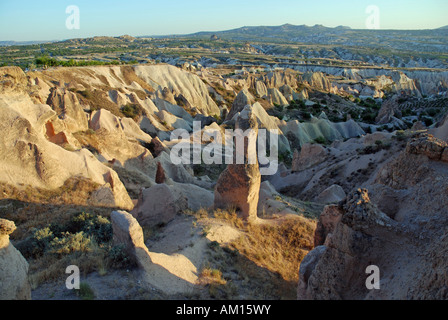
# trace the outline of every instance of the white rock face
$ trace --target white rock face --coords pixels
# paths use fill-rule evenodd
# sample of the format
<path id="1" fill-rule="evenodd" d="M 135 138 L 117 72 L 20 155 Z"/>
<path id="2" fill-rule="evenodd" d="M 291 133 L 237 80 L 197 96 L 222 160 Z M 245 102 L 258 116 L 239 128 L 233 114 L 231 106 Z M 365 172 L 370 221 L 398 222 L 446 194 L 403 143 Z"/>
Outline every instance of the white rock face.
<path id="1" fill-rule="evenodd" d="M 355 121 L 351 120 L 339 123 L 333 123 L 326 119 L 313 118 L 310 122 L 305 123 L 301 123 L 297 121 L 291 121 L 287 122 L 283 121 L 280 123 L 279 127 L 285 135 L 289 133 L 293 134 L 297 139 L 301 145 L 312 142 L 317 138 L 322 137 L 330 141 L 341 140 L 361 136 L 365 134 L 363 130 Z"/>
<path id="2" fill-rule="evenodd" d="M 72 152 L 66 150 L 46 139 L 44 135 L 45 129 L 45 123 L 54 117 L 54 113 L 48 105 L 34 105 L 30 99 L 24 95 L 15 95 L 9 96 L 3 95 L 0 99 L 0 107 L 3 111 L 0 115 L 0 130 L 5 133 L 0 136 L 0 164 L 2 168 L 0 172 L 0 181 L 15 186 L 26 185 L 46 189 L 56 189 L 62 186 L 66 180 L 72 177 L 84 177 L 102 186 L 108 185 L 113 196 L 114 204 L 123 208 L 132 208 L 132 202 L 127 194 L 126 190 L 115 172 L 102 164 L 86 149 Z"/>
<path id="3" fill-rule="evenodd" d="M 188 101 L 205 115 L 219 115 L 220 111 L 217 105 L 209 96 L 207 86 L 203 83 L 199 77 L 181 69 L 168 65 L 157 65 L 155 66 L 136 66 L 134 69 L 136 74 L 149 84 L 156 89 L 162 89 L 167 88 L 171 90 L 182 94 Z"/>
<path id="4" fill-rule="evenodd" d="M 177 183 L 159 184 L 143 190 L 141 194 L 136 208 L 132 211 L 132 215 L 138 220 L 140 224 L 150 226 L 155 226 L 159 224 L 165 224 L 173 220 L 177 214 L 187 209 L 196 211 L 202 208 L 210 208 L 213 204 L 213 193 L 194 185 Z"/>
<path id="5" fill-rule="evenodd" d="M 18 250 L 10 243 L 9 236 L 16 228 L 14 222 L 3 219 L 0 219 L 0 300 L 31 300 L 31 290 L 28 278 L 28 272 L 29 266 L 27 262 Z"/>
<path id="6" fill-rule="evenodd" d="M 270 88 L 269 90 L 268 88 L 269 98 L 271 104 L 276 105 L 285 106 L 289 105 L 289 102 L 277 88 Z"/>

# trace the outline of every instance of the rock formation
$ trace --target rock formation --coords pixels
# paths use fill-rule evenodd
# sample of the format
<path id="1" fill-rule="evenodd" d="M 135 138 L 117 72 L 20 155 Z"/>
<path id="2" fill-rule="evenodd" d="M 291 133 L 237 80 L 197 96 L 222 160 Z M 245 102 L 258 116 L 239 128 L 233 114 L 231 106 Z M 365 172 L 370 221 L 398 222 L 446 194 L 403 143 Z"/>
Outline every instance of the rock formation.
<path id="1" fill-rule="evenodd" d="M 316 248 L 303 260 L 299 274 L 298 299 L 399 299 L 435 299 L 446 300 L 448 296 L 448 279 L 446 275 L 446 268 L 448 239 L 445 234 L 448 227 L 448 220 L 444 212 L 448 202 L 446 191 L 448 187 L 448 177 L 447 164 L 441 160 L 441 150 L 447 147 L 444 142 L 426 134 L 418 134 L 408 142 L 407 146 L 399 156 L 386 163 L 377 173 L 376 179 L 365 189 L 360 189 L 349 194 L 346 200 L 340 203 L 340 207 L 331 206 L 326 208 L 320 220 L 316 234 Z M 368 266 L 377 266 L 380 271 L 380 290 L 370 289 L 366 285 L 369 275 Z M 324 221 L 337 222 L 335 226 Z"/>
<path id="2" fill-rule="evenodd" d="M 111 214 L 111 220 L 113 231 L 113 242 L 117 245 L 124 245 L 127 255 L 131 262 L 143 267 L 147 264 L 148 250 L 144 242 L 144 237 L 142 228 L 132 215 L 124 211 L 113 211 Z"/>
<path id="3" fill-rule="evenodd" d="M 366 190 L 358 190 L 349 196 L 344 204 L 342 214 L 336 207 L 327 207 L 321 220 L 315 243 L 322 244 L 322 236 L 327 232 L 326 245 L 317 247 L 317 252 L 311 253 L 314 263 L 302 265 L 300 269 L 301 281 L 298 288 L 298 298 L 303 299 L 332 300 L 339 299 L 355 299 L 366 296 L 369 292 L 365 285 L 366 278 L 365 273 L 367 266 L 374 263 L 380 253 L 382 247 L 387 240 L 379 235 L 380 232 L 386 232 L 395 226 L 394 222 L 371 203 Z"/>
<path id="4" fill-rule="evenodd" d="M 333 185 L 321 192 L 315 199 L 316 202 L 325 204 L 336 203 L 337 203 L 345 199 L 346 195 L 346 194 L 342 187 L 337 185 Z"/>
<path id="5" fill-rule="evenodd" d="M 410 154 L 421 154 L 427 156 L 429 159 L 441 161 L 448 162 L 448 143 L 442 140 L 438 139 L 431 135 L 425 133 L 418 135 L 414 138 L 408 143 L 406 151 Z"/>
<path id="6" fill-rule="evenodd" d="M 155 180 L 156 184 L 161 184 L 165 183 L 166 179 L 165 171 L 164 171 L 163 167 L 160 162 L 158 162 L 157 167 L 156 177 Z"/>
<path id="7" fill-rule="evenodd" d="M 14 222 L 3 219 L 0 219 L 0 300 L 31 300 L 31 289 L 28 278 L 28 269 L 29 267 L 27 262 L 21 254 L 11 243 L 8 236 L 15 231 L 16 227 Z"/>
<path id="8" fill-rule="evenodd" d="M 324 162 L 328 152 L 322 145 L 316 144 L 306 144 L 302 146 L 300 153 L 296 151 L 294 154 L 292 165 L 292 172 L 297 172 L 302 171 L 316 164 Z"/>
<path id="9" fill-rule="evenodd" d="M 226 119 L 229 120 L 233 119 L 236 114 L 240 112 L 248 105 L 253 105 L 255 101 L 254 97 L 252 95 L 247 89 L 243 89 L 243 90 L 239 92 L 236 98 L 233 103 L 232 107 L 228 114 Z"/>
<path id="10" fill-rule="evenodd" d="M 131 213 L 138 220 L 141 225 L 148 226 L 156 226 L 162 224 L 166 224 L 174 219 L 176 215 L 181 213 L 188 209 L 196 211 L 202 208 L 210 208 L 213 204 L 213 193 L 194 185 L 177 183 L 169 184 L 158 184 L 146 189 L 142 190 L 137 205 Z"/>
<path id="11" fill-rule="evenodd" d="M 234 164 L 229 164 L 219 178 L 215 190 L 215 197 L 214 202 L 215 208 L 226 208 L 234 206 L 242 217 L 248 221 L 255 221 L 257 218 L 257 209 L 261 179 L 256 151 L 256 143 L 258 131 L 258 125 L 250 106 L 246 106 L 236 120 L 236 129 L 240 129 L 244 131 L 249 130 L 249 135 L 245 140 L 244 150 L 234 150 Z M 237 156 L 242 156 L 244 160 L 243 164 L 236 163 Z M 255 163 L 251 162 L 255 159 Z"/>

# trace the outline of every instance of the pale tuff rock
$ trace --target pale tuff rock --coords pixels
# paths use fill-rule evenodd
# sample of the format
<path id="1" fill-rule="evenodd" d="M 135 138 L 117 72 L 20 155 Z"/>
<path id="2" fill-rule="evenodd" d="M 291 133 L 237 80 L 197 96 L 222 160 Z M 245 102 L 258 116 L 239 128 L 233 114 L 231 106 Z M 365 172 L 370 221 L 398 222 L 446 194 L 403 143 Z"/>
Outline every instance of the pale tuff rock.
<path id="1" fill-rule="evenodd" d="M 147 263 L 147 258 L 149 254 L 148 250 L 144 242 L 143 230 L 135 218 L 127 212 L 123 211 L 113 211 L 111 214 L 111 220 L 113 231 L 113 240 L 116 245 L 124 245 L 127 254 L 131 261 L 143 268 Z"/>
<path id="2" fill-rule="evenodd" d="M 0 300 L 31 300 L 31 290 L 28 278 L 28 269 L 29 267 L 27 262 L 21 254 L 10 242 L 9 235 L 14 232 L 16 228 L 14 222 L 3 219 L 0 219 Z"/>
<path id="3" fill-rule="evenodd" d="M 291 151 L 289 142 L 285 135 L 282 131 L 279 126 L 281 123 L 278 119 L 274 117 L 269 115 L 260 103 L 257 102 L 252 105 L 246 105 L 243 107 L 241 107 L 243 104 L 237 106 L 236 110 L 242 109 L 233 115 L 235 116 L 230 119 L 232 122 L 236 120 L 242 110 L 246 107 L 250 108 L 252 113 L 258 124 L 258 129 L 267 129 L 268 149 L 270 145 L 270 137 L 271 133 L 276 138 L 278 138 L 278 149 L 279 153 L 283 153 Z"/>
<path id="4" fill-rule="evenodd" d="M 162 89 L 161 88 L 157 91 L 156 92 L 156 97 L 158 98 L 166 101 L 173 105 L 177 105 L 173 92 L 171 91 L 166 87 Z"/>
<path id="5" fill-rule="evenodd" d="M 138 66 L 134 67 L 136 75 L 153 87 L 157 89 L 162 89 L 167 88 L 172 91 L 182 94 L 189 102 L 193 106 L 195 106 L 203 115 L 216 115 L 220 114 L 220 110 L 214 101 L 209 97 L 207 86 L 203 83 L 199 77 L 188 72 L 172 66 L 166 65 L 158 65 L 156 66 Z"/>
<path id="6" fill-rule="evenodd" d="M 313 118 L 310 122 L 302 123 L 298 121 L 288 121 L 290 122 L 281 121 L 278 126 L 284 135 L 292 134 L 298 142 L 301 147 L 303 144 L 314 142 L 315 139 L 322 137 L 329 141 L 342 140 L 361 136 L 365 134 L 364 130 L 353 120 L 350 120 L 346 122 L 337 123 L 333 123 L 326 119 Z"/>
<path id="7" fill-rule="evenodd" d="M 296 150 L 294 154 L 292 165 L 292 172 L 299 172 L 307 169 L 317 164 L 324 162 L 328 153 L 326 148 L 318 144 L 306 144 L 302 146 L 300 153 Z"/>
<path id="8" fill-rule="evenodd" d="M 316 197 L 315 201 L 319 203 L 328 204 L 333 203 L 337 203 L 345 199 L 346 195 L 346 194 L 342 187 L 341 187 L 337 185 L 333 185 L 326 189 Z"/>
<path id="9" fill-rule="evenodd" d="M 308 83 L 311 87 L 325 91 L 330 92 L 334 91 L 333 88 L 332 84 L 328 78 L 321 72 L 306 72 L 302 77 L 304 82 Z"/>
<path id="10" fill-rule="evenodd" d="M 286 84 L 292 88 L 297 88 L 297 78 L 295 73 L 290 70 L 287 70 L 283 71 L 270 72 L 267 75 L 263 77 L 263 80 L 267 87 L 268 88 L 279 88 Z"/>
<path id="11" fill-rule="evenodd" d="M 183 207 L 186 207 L 186 203 L 187 199 L 183 198 L 181 194 L 172 192 L 171 187 L 163 183 L 142 191 L 135 209 L 130 213 L 138 220 L 140 224 L 147 226 L 156 226 L 160 224 L 165 224 L 173 220 L 176 214 L 180 213 Z"/>
<path id="12" fill-rule="evenodd" d="M 114 206 L 125 208 L 132 208 L 132 203 L 123 185 L 111 169 L 103 165 L 88 151 L 84 149 L 72 152 L 66 150 L 49 141 L 45 136 L 46 124 L 55 114 L 48 105 L 34 105 L 31 100 L 23 95 L 19 96 L 4 95 L 0 99 L 0 104 L 2 108 L 0 128 L 4 133 L 0 137 L 0 147 L 1 161 L 0 181 L 17 187 L 21 185 L 53 190 L 61 187 L 69 179 L 75 177 L 83 177 L 98 185 L 107 187 L 108 183 L 114 199 Z M 105 179 L 107 175 L 111 179 Z"/>
<path id="13" fill-rule="evenodd" d="M 301 100 L 308 100 L 309 98 L 308 91 L 305 89 L 304 89 L 298 93 L 298 99 Z"/>
<path id="14" fill-rule="evenodd" d="M 392 73 L 392 81 L 393 79 L 395 85 L 394 86 L 397 92 L 404 92 L 411 95 L 416 95 L 417 97 L 421 97 L 421 94 L 417 87 L 416 82 L 415 80 L 411 79 L 405 74 L 402 72 L 398 72 L 398 71 Z"/>
<path id="15" fill-rule="evenodd" d="M 191 132 L 192 130 L 192 125 L 188 122 L 183 119 L 176 116 L 164 110 L 161 110 L 157 115 L 161 121 L 163 125 L 165 125 L 167 128 L 172 130 L 181 129 Z"/>
<path id="16" fill-rule="evenodd" d="M 57 114 L 62 123 L 63 128 L 59 129 L 59 131 L 66 130 L 72 132 L 84 131 L 88 129 L 88 122 L 87 117 L 78 99 L 74 93 L 65 89 L 54 87 L 50 89 L 50 94 L 46 102 Z"/>
<path id="17" fill-rule="evenodd" d="M 159 184 L 155 185 L 150 188 L 142 190 L 138 202 L 131 214 L 138 220 L 140 224 L 147 226 L 156 226 L 160 224 L 165 224 L 173 220 L 177 214 L 181 213 L 188 209 L 196 211 L 202 208 L 208 208 L 213 206 L 213 193 L 194 185 L 171 182 L 168 184 Z"/>
<path id="18" fill-rule="evenodd" d="M 261 179 L 258 162 L 256 160 L 254 165 L 249 163 L 251 158 L 256 155 L 256 149 L 254 148 L 258 131 L 257 121 L 251 111 L 251 107 L 246 107 L 236 120 L 236 128 L 245 131 L 251 128 L 251 132 L 248 138 L 245 138 L 245 144 L 243 153 L 244 159 L 244 164 L 229 164 L 219 178 L 215 190 L 215 198 L 214 202 L 215 208 L 226 208 L 234 206 L 242 217 L 248 221 L 253 221 L 257 219 L 257 210 Z M 237 155 L 238 151 L 235 151 L 234 160 Z"/>
<path id="19" fill-rule="evenodd" d="M 286 106 L 289 105 L 289 102 L 282 94 L 277 88 L 271 88 L 269 89 L 268 90 L 268 98 L 272 105 Z"/>
<path id="20" fill-rule="evenodd" d="M 191 125 L 193 121 L 193 117 L 182 107 L 178 106 L 176 101 L 174 101 L 174 103 L 163 100 L 159 98 L 154 98 L 154 103 L 160 111 L 155 113 L 155 114 L 160 116 L 159 113 L 163 111 L 169 113 L 178 118 L 182 119 L 187 122 Z"/>
<path id="21" fill-rule="evenodd" d="M 110 100 L 118 106 L 121 107 L 127 104 L 127 98 L 125 94 L 120 92 L 120 91 L 113 89 L 115 90 L 109 90 L 109 96 Z"/>
<path id="22" fill-rule="evenodd" d="M 0 94 L 14 93 L 21 93 L 28 89 L 29 84 L 26 76 L 22 69 L 18 67 L 2 67 L 0 70 Z"/>
<path id="23" fill-rule="evenodd" d="M 121 119 L 115 116 L 105 109 L 93 112 L 90 124 L 91 129 L 95 130 L 95 138 L 98 143 L 96 147 L 99 153 L 108 161 L 118 160 L 124 165 L 128 162 L 137 158 L 143 159 L 153 159 L 152 155 L 145 148 L 140 145 L 139 140 L 147 143 L 152 141 L 152 138 L 141 130 L 138 127 L 131 119 Z"/>
<path id="24" fill-rule="evenodd" d="M 260 81 L 256 81 L 255 85 L 255 89 L 258 97 L 263 98 L 267 97 L 268 93 L 267 87 L 266 86 L 264 82 Z"/>
<path id="25" fill-rule="evenodd" d="M 248 105 L 252 105 L 255 103 L 255 99 L 252 95 L 247 89 L 242 89 L 238 94 L 236 98 L 233 103 L 232 107 L 227 116 L 227 120 L 229 120 L 233 119 L 236 114 L 240 112 Z"/>

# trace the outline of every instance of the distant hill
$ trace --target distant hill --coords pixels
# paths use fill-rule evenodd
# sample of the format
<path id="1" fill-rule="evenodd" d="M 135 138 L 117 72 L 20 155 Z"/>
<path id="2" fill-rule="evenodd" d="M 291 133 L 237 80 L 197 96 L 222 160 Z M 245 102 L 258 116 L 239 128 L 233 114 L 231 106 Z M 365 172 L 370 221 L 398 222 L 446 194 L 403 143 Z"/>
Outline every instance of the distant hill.
<path id="1" fill-rule="evenodd" d="M 46 43 L 55 42 L 53 41 L 0 41 L 0 46 L 15 46 L 30 45 Z"/>
<path id="2" fill-rule="evenodd" d="M 340 26 L 333 28 L 320 25 L 309 26 L 305 25 L 299 25 L 285 24 L 280 26 L 247 26 L 230 30 L 218 32 L 200 32 L 188 35 L 178 36 L 177 37 L 208 39 L 213 35 L 225 40 L 256 42 L 283 43 L 318 44 L 323 45 L 376 48 L 376 50 L 386 49 L 418 51 L 430 50 L 426 52 L 441 52 L 445 53 L 447 49 L 446 45 L 440 46 L 439 43 L 448 43 L 446 32 L 440 32 L 446 30 L 448 26 L 432 30 L 385 30 L 351 29 L 350 27 Z M 429 44 L 427 40 L 429 37 L 438 45 Z"/>
<path id="3" fill-rule="evenodd" d="M 448 25 L 446 26 L 444 26 L 437 29 L 438 30 L 448 30 Z"/>

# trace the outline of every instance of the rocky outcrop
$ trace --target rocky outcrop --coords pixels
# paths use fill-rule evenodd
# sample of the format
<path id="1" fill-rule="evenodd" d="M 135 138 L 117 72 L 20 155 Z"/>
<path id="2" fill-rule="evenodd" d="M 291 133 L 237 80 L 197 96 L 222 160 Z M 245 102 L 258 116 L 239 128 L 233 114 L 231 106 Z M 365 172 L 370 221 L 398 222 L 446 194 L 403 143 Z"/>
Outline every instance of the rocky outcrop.
<path id="1" fill-rule="evenodd" d="M 142 267 L 143 267 L 147 264 L 149 252 L 144 242 L 143 230 L 135 218 L 127 212 L 123 211 L 113 211 L 111 214 L 111 220 L 113 231 L 113 241 L 115 245 L 123 245 L 128 256 L 131 262 Z"/>
<path id="2" fill-rule="evenodd" d="M 322 145 L 316 144 L 304 144 L 300 152 L 296 151 L 294 154 L 292 164 L 292 172 L 299 172 L 307 169 L 317 164 L 324 162 L 328 152 Z"/>
<path id="3" fill-rule="evenodd" d="M 448 143 L 442 140 L 438 139 L 431 135 L 423 133 L 418 135 L 410 141 L 407 145 L 406 152 L 410 154 L 419 154 L 427 156 L 429 159 L 434 160 L 448 162 Z"/>
<path id="4" fill-rule="evenodd" d="M 0 128 L 5 134 L 0 135 L 0 162 L 2 169 L 0 173 L 0 181 L 14 187 L 29 186 L 46 190 L 54 190 L 62 187 L 67 181 L 76 177 L 88 180 L 93 185 L 97 185 L 96 189 L 110 189 L 107 193 L 111 195 L 103 205 L 112 206 L 130 210 L 133 206 L 125 188 L 115 172 L 108 167 L 102 164 L 86 149 L 71 151 L 65 149 L 49 141 L 45 135 L 47 122 L 55 116 L 55 112 L 47 105 L 35 105 L 28 96 L 14 95 L 2 95 L 0 99 L 1 114 Z M 89 198 L 96 204 L 100 204 L 97 200 L 102 198 L 96 196 L 91 198 L 92 194 L 86 194 L 84 199 L 89 203 Z"/>
<path id="5" fill-rule="evenodd" d="M 323 91 L 330 92 L 333 90 L 333 89 L 332 85 L 329 79 L 321 72 L 307 72 L 302 76 L 303 82 L 309 83 L 308 84 L 312 87 Z"/>
<path id="6" fill-rule="evenodd" d="M 157 165 L 157 170 L 155 180 L 156 184 L 161 184 L 165 183 L 166 179 L 165 171 L 164 171 L 163 167 L 159 161 Z"/>
<path id="7" fill-rule="evenodd" d="M 343 214 L 342 208 L 338 205 L 331 205 L 325 207 L 319 218 L 317 226 L 315 233 L 314 242 L 314 246 L 317 247 L 324 245 L 326 241 L 326 239 L 332 235 L 336 229 L 336 227 L 342 218 Z"/>
<path id="8" fill-rule="evenodd" d="M 240 112 L 248 105 L 253 105 L 255 101 L 254 97 L 252 95 L 247 89 L 242 89 L 238 94 L 234 101 L 231 109 L 228 114 L 226 119 L 229 120 L 233 119 L 236 114 Z"/>
<path id="9" fill-rule="evenodd" d="M 332 206 L 326 207 L 318 226 L 315 239 L 318 246 L 303 261 L 299 275 L 298 298 L 323 300 L 346 299 L 350 300 L 367 299 L 398 300 L 429 299 L 446 300 L 448 296 L 448 280 L 446 272 L 448 255 L 448 238 L 445 233 L 448 228 L 448 220 L 445 214 L 448 203 L 448 175 L 447 164 L 440 160 L 440 153 L 446 146 L 442 141 L 426 134 L 418 134 L 408 142 L 407 146 L 399 156 L 386 163 L 377 172 L 376 177 L 371 185 L 351 193 L 338 207 Z M 370 273 L 370 265 L 380 271 L 379 291 L 366 286 Z M 327 233 L 324 223 L 329 216 L 329 222 L 336 221 L 336 227 L 331 223 Z M 334 216 L 328 214 L 334 211 Z"/>
<path id="10" fill-rule="evenodd" d="M 435 137 L 443 140 L 447 142 L 448 142 L 448 113 L 441 122 L 440 120 L 440 122 L 437 128 L 433 129 L 430 133 L 432 133 Z"/>
<path id="11" fill-rule="evenodd" d="M 215 208 L 226 208 L 234 206 L 242 217 L 248 221 L 253 221 L 257 219 L 257 208 L 258 204 L 261 179 L 256 151 L 256 145 L 258 130 L 257 122 L 251 110 L 250 105 L 241 112 L 236 121 L 236 129 L 240 129 L 243 131 L 250 130 L 249 136 L 244 138 L 245 142 L 244 149 L 240 150 L 236 149 L 234 152 L 234 164 L 229 164 L 219 178 L 215 190 L 215 195 L 214 204 Z M 238 164 L 236 160 L 239 156 L 243 157 L 244 163 Z"/>
<path id="12" fill-rule="evenodd" d="M 207 87 L 198 76 L 175 67 L 167 65 L 143 66 L 142 65 L 134 67 L 135 74 L 155 89 L 162 90 L 166 88 L 173 92 L 180 94 L 188 101 L 191 106 L 195 106 L 199 112 L 207 116 L 220 115 L 220 110 L 216 104 L 209 95 Z"/>
<path id="13" fill-rule="evenodd" d="M 268 88 L 279 88 L 286 84 L 292 88 L 297 88 L 297 77 L 295 73 L 290 70 L 286 70 L 282 71 L 277 71 L 268 73 L 267 75 L 262 78 L 264 82 Z"/>
<path id="14" fill-rule="evenodd" d="M 312 265 L 305 263 L 300 269 L 301 280 L 298 289 L 298 298 L 305 299 L 327 300 L 344 299 L 356 299 L 367 296 L 369 292 L 365 284 L 366 280 L 365 269 L 377 259 L 382 247 L 389 239 L 382 238 L 379 234 L 392 230 L 397 230 L 394 222 L 386 215 L 377 209 L 370 201 L 367 190 L 361 188 L 348 197 L 346 201 L 342 206 L 342 212 L 336 207 L 327 207 L 322 218 L 316 243 L 322 243 L 322 237 L 327 233 L 324 246 L 317 247 L 308 260 L 313 260 Z M 327 232 L 324 226 L 329 229 Z"/>
<path id="15" fill-rule="evenodd" d="M 328 204 L 333 203 L 337 203 L 345 199 L 346 195 L 346 194 L 344 190 L 341 186 L 336 185 L 332 185 L 319 194 L 316 198 L 315 201 L 319 203 Z"/>
<path id="16" fill-rule="evenodd" d="M 18 250 L 12 245 L 9 239 L 9 235 L 15 231 L 16 227 L 14 222 L 3 219 L 0 219 L 0 300 L 31 300 L 31 289 L 28 278 L 28 263 Z"/>
<path id="17" fill-rule="evenodd" d="M 289 102 L 277 88 L 272 88 L 268 89 L 268 98 L 272 105 L 285 106 L 289 105 Z"/>
<path id="18" fill-rule="evenodd" d="M 0 94 L 13 93 L 11 92 L 20 93 L 25 92 L 29 88 L 29 84 L 26 76 L 22 69 L 18 67 L 0 67 Z"/>
<path id="19" fill-rule="evenodd" d="M 88 129 L 88 122 L 87 117 L 76 95 L 72 92 L 62 88 L 54 87 L 50 89 L 50 94 L 46 102 L 57 113 L 59 121 L 55 121 L 54 125 L 58 132 L 64 130 L 72 132 L 84 131 Z"/>
<path id="20" fill-rule="evenodd" d="M 267 149 L 270 145 L 270 137 L 271 135 L 278 140 L 278 149 L 279 153 L 285 153 L 290 152 L 290 145 L 288 140 L 285 135 L 279 127 L 280 123 L 278 119 L 274 117 L 269 115 L 260 103 L 257 102 L 252 105 L 245 105 L 241 110 L 233 116 L 232 120 L 235 121 L 238 114 L 242 111 L 244 107 L 249 106 L 253 115 L 256 120 L 258 125 L 258 129 L 267 129 Z"/>
<path id="21" fill-rule="evenodd" d="M 194 185 L 175 183 L 173 182 L 169 184 L 158 184 L 146 189 L 142 190 L 137 205 L 131 213 L 138 220 L 141 225 L 148 226 L 156 226 L 162 224 L 166 224 L 174 219 L 176 215 L 189 209 L 195 211 L 205 207 L 207 209 L 213 206 L 213 193 L 209 191 Z"/>
<path id="22" fill-rule="evenodd" d="M 364 130 L 352 119 L 345 122 L 335 123 L 323 118 L 312 118 L 310 122 L 306 122 L 300 123 L 299 121 L 295 120 L 287 122 L 283 121 L 279 122 L 278 126 L 284 135 L 292 135 L 297 142 L 301 146 L 307 143 L 312 143 L 317 139 L 322 137 L 331 142 L 338 140 L 342 140 L 352 138 L 359 137 L 365 134 Z"/>
<path id="23" fill-rule="evenodd" d="M 385 101 L 384 101 L 376 119 L 376 123 L 379 124 L 386 124 L 391 122 L 395 119 L 397 119 L 397 117 L 395 116 L 401 117 L 401 113 L 398 108 L 398 96 L 395 96 Z"/>

